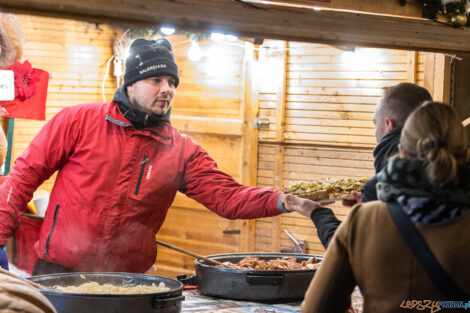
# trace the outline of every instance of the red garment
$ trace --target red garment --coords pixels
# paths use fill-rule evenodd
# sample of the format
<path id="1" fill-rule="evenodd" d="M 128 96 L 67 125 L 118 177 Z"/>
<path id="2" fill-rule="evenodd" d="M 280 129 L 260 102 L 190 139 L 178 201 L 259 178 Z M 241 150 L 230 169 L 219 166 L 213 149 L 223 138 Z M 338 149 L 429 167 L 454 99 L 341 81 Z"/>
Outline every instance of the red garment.
<path id="1" fill-rule="evenodd" d="M 12 263 L 18 268 L 30 274 L 32 274 L 34 266 L 38 258 L 34 250 L 33 246 L 36 241 L 38 241 L 41 227 L 42 221 L 37 220 L 24 216 L 20 216 L 20 224 L 14 235 L 15 240 L 12 242 L 13 246 L 13 252 L 14 252 L 11 256 Z"/>
<path id="2" fill-rule="evenodd" d="M 34 87 L 34 94 L 28 98 L 24 99 L 15 98 L 13 101 L 0 101 L 0 115 L 11 118 L 31 119 L 40 120 L 45 120 L 45 112 L 49 77 L 49 73 L 39 69 L 32 69 L 39 77 L 39 81 L 33 83 Z"/>
<path id="3" fill-rule="evenodd" d="M 55 172 L 59 170 L 36 248 L 37 254 L 43 259 L 79 271 L 107 271 L 144 272 L 154 263 L 156 252 L 154 239 L 178 190 L 199 202 L 218 214 L 229 219 L 265 217 L 279 214 L 277 203 L 280 193 L 271 189 L 242 186 L 218 168 L 214 160 L 196 143 L 186 136 L 181 134 L 169 124 L 151 129 L 137 130 L 125 119 L 114 102 L 110 104 L 99 103 L 80 105 L 64 109 L 44 126 L 15 164 L 5 183 L 0 186 L 0 244 L 4 244 L 18 225 L 19 217 L 38 186 Z"/>

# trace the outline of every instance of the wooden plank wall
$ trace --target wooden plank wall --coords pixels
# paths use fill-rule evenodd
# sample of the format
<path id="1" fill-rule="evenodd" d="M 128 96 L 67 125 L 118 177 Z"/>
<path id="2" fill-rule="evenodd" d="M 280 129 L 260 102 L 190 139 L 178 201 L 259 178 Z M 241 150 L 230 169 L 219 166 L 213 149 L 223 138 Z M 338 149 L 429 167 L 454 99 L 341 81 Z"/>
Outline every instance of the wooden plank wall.
<path id="1" fill-rule="evenodd" d="M 260 72 L 260 117 L 270 124 L 259 130 L 258 177 L 257 183 L 261 186 L 283 186 L 288 182 L 294 180 L 314 180 L 326 177 L 369 177 L 374 174 L 372 150 L 375 145 L 374 126 L 372 120 L 376 104 L 382 95 L 384 88 L 405 81 L 412 81 L 424 85 L 425 55 L 435 55 L 387 49 L 356 48 L 354 52 L 345 51 L 345 47 L 335 47 L 319 44 L 292 43 L 272 42 L 266 43 L 270 48 L 262 49 L 260 53 L 260 68 L 274 68 L 278 71 L 284 69 L 286 73 L 284 83 L 279 83 L 279 79 L 273 79 L 275 72 L 267 70 Z M 269 252 L 292 246 L 291 242 L 282 230 L 287 230 L 299 240 L 307 240 L 309 253 L 324 254 L 324 250 L 317 236 L 313 223 L 295 212 L 276 219 L 259 219 L 256 223 L 255 250 Z M 280 106 L 285 108 L 283 141 L 276 137 Z M 331 206 L 339 218 L 343 219 L 348 213 L 350 209 L 337 203 Z M 284 92 L 285 104 L 279 103 L 279 92 Z M 282 58 L 283 53 L 288 61 L 283 64 Z M 282 179 L 281 183 L 277 183 L 279 174 Z M 283 164 L 276 164 L 280 159 Z"/>
<path id="2" fill-rule="evenodd" d="M 22 61 L 27 60 L 31 63 L 33 67 L 42 69 L 50 73 L 46 110 L 46 120 L 50 119 L 63 108 L 80 103 L 102 101 L 101 85 L 105 74 L 107 62 L 113 54 L 113 44 L 119 30 L 103 25 L 98 25 L 66 19 L 58 19 L 25 15 L 17 15 L 22 28 L 25 34 L 25 49 Z M 15 119 L 12 161 L 16 159 L 26 148 L 46 121 Z M 116 86 L 111 74 L 105 80 L 105 94 L 107 100 L 111 100 Z M 40 189 L 51 191 L 55 175 L 43 184 Z"/>

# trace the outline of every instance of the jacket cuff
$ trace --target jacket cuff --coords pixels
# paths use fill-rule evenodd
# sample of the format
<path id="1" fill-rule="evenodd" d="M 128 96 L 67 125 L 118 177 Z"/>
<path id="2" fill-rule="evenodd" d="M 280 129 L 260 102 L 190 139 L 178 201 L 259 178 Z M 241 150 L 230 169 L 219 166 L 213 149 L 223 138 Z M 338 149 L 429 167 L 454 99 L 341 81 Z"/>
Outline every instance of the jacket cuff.
<path id="1" fill-rule="evenodd" d="M 332 216 L 336 217 L 335 216 L 333 212 L 330 208 L 322 207 L 318 207 L 312 211 L 310 217 L 311 219 L 315 224 L 320 223 L 323 219 L 328 218 Z"/>
<path id="2" fill-rule="evenodd" d="M 289 211 L 286 209 L 282 200 L 283 200 L 283 193 L 281 193 L 278 198 L 277 203 L 277 208 L 280 213 L 289 213 L 292 211 Z"/>

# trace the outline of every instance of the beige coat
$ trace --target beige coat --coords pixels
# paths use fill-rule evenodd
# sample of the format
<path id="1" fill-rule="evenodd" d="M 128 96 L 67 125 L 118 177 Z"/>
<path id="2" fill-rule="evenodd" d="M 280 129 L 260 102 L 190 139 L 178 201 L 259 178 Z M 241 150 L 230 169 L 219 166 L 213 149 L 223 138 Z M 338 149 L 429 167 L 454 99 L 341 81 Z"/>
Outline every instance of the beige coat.
<path id="1" fill-rule="evenodd" d="M 364 297 L 364 313 L 408 312 L 412 310 L 400 308 L 404 300 L 425 300 L 442 301 L 446 299 L 429 278 L 410 250 L 398 231 L 387 210 L 385 204 L 379 201 L 374 201 L 355 206 L 350 214 L 338 229 L 328 248 L 325 259 L 309 287 L 302 305 L 302 312 L 330 313 L 347 311 L 350 304 L 350 295 L 355 285 L 358 285 Z M 457 222 L 444 226 L 416 225 L 427 242 L 439 262 L 466 294 L 470 294 L 470 214 L 467 214 Z M 432 312 L 427 307 L 424 312 Z"/>
<path id="2" fill-rule="evenodd" d="M 0 313 L 57 313 L 53 306 L 45 296 L 40 293 L 37 289 L 19 279 L 4 274 L 0 274 Z"/>

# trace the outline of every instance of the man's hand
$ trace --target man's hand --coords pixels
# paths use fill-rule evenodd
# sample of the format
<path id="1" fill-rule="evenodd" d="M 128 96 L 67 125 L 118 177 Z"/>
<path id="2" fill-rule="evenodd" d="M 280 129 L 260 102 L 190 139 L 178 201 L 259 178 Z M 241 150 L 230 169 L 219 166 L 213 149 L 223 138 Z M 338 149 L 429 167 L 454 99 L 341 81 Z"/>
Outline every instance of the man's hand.
<path id="1" fill-rule="evenodd" d="M 6 270 L 9 270 L 8 263 L 8 259 L 6 251 L 4 247 L 5 246 L 0 246 L 0 267 L 1 267 Z"/>
<path id="2" fill-rule="evenodd" d="M 342 200 L 342 205 L 344 206 L 351 207 L 361 201 L 362 196 L 361 192 L 353 191 L 351 191 L 351 199 L 346 199 Z"/>
<path id="3" fill-rule="evenodd" d="M 321 204 L 317 202 L 307 199 L 301 198 L 297 196 L 289 194 L 285 194 L 287 195 L 284 195 L 284 205 L 286 209 L 287 210 L 293 212 L 291 211 L 296 211 L 302 215 L 303 215 L 309 218 L 313 210 L 321 206 Z"/>

